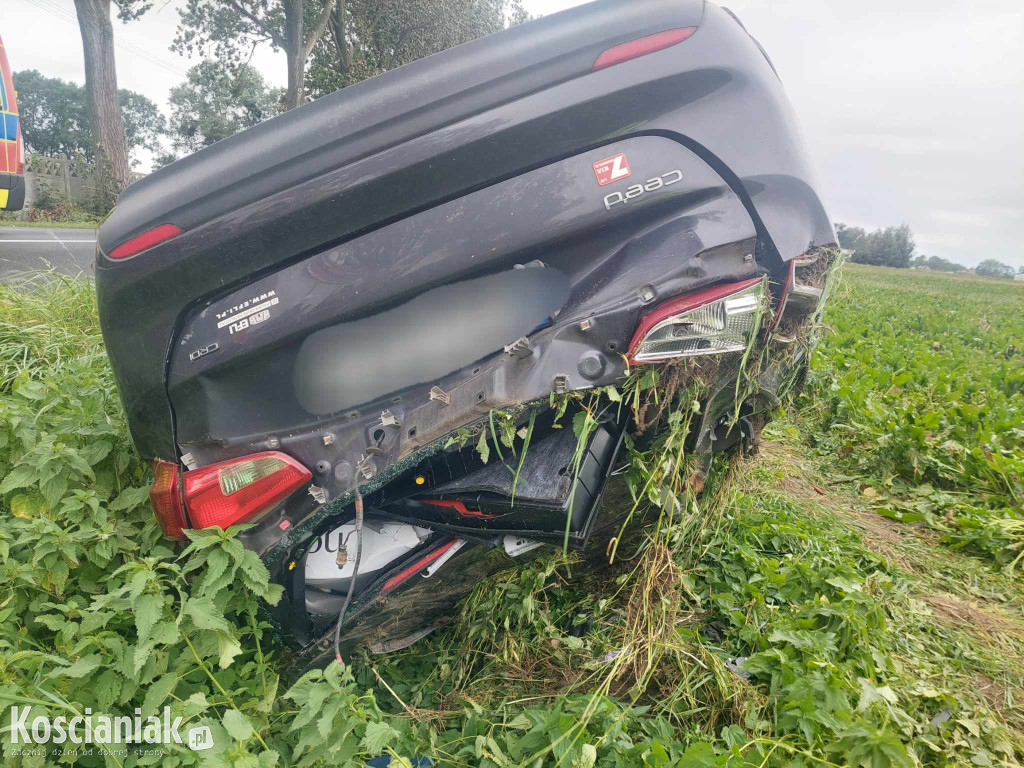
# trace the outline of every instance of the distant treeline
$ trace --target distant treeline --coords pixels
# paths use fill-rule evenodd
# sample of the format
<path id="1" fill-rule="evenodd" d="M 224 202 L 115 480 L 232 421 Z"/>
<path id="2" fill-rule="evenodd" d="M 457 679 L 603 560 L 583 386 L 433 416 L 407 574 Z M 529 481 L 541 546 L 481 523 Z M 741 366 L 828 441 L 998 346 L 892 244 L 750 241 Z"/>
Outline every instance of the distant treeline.
<path id="1" fill-rule="evenodd" d="M 887 227 L 869 232 L 859 227 L 852 227 L 836 222 L 835 227 L 840 247 L 849 253 L 850 261 L 861 264 L 902 268 L 916 267 L 945 272 L 962 272 L 969 271 L 967 267 L 937 256 L 915 255 L 915 241 L 909 226 L 905 224 Z M 975 268 L 976 274 L 995 277 L 1012 278 L 1014 274 L 1013 268 L 994 259 L 986 259 Z"/>

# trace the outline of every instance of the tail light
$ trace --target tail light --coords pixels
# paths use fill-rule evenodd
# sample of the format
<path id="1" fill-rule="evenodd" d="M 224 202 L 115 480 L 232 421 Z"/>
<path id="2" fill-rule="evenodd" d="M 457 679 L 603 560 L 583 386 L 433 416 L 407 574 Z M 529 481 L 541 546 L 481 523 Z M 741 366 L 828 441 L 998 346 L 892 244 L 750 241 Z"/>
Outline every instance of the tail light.
<path id="1" fill-rule="evenodd" d="M 225 528 L 233 524 L 244 522 L 283 500 L 313 478 L 311 472 L 289 456 L 276 452 L 265 452 L 216 463 L 184 473 L 185 498 L 190 519 L 196 527 L 203 528 L 215 525 Z"/>
<path id="2" fill-rule="evenodd" d="M 686 40 L 696 31 L 696 27 L 687 27 L 667 30 L 632 40 L 605 50 L 597 58 L 592 68 L 595 71 L 670 47 Z"/>
<path id="3" fill-rule="evenodd" d="M 752 333 L 757 332 L 765 296 L 763 278 L 755 278 L 746 281 L 714 287 L 674 299 L 660 306 L 643 318 L 630 344 L 628 359 L 633 363 L 645 363 L 658 362 L 680 357 L 695 356 L 741 351 L 745 349 Z"/>
<path id="4" fill-rule="evenodd" d="M 187 527 L 181 501 L 180 488 L 180 470 L 177 464 L 155 458 L 151 463 L 154 475 L 154 483 L 150 490 L 150 497 L 156 518 L 165 535 L 173 539 L 184 539 L 183 529 Z"/>
<path id="5" fill-rule="evenodd" d="M 220 462 L 182 473 L 177 465 L 157 459 L 153 462 L 155 481 L 150 493 L 156 516 L 165 534 L 170 538 L 184 538 L 183 529 L 188 527 L 203 528 L 216 525 L 223 528 L 252 519 L 285 499 L 312 479 L 310 471 L 289 456 L 278 452 L 265 452 Z M 182 485 L 184 490 L 184 510 L 180 496 Z"/>

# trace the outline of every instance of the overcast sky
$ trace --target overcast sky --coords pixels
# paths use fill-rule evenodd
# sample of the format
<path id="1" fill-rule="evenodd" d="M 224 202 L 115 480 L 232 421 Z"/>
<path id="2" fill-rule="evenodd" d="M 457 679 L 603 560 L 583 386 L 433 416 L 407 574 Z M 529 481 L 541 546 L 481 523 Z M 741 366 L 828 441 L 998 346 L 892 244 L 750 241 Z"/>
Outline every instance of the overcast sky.
<path id="1" fill-rule="evenodd" d="M 731 0 L 727 3 L 770 54 L 799 115 L 832 219 L 870 229 L 905 222 L 912 226 L 920 253 L 940 256 L 971 266 L 990 256 L 1019 267 L 1024 263 L 1024 0 Z M 0 29 L 13 70 L 35 68 L 48 75 L 84 83 L 81 47 L 72 0 L 0 0 Z M 166 111 L 167 90 L 182 80 L 191 62 L 168 51 L 182 0 L 158 1 L 155 11 L 128 26 L 115 21 L 119 86 L 144 93 Z M 253 62 L 274 85 L 284 85 L 284 54 L 258 51 Z M 568 0 L 524 0 L 531 14 L 549 14 L 578 3 Z"/>

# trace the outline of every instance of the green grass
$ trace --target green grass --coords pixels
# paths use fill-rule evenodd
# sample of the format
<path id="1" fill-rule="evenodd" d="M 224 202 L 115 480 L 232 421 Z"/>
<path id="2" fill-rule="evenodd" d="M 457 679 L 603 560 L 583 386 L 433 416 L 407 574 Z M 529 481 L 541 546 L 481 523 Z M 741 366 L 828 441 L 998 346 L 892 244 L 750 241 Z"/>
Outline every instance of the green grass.
<path id="1" fill-rule="evenodd" d="M 29 377 L 44 376 L 52 369 L 58 369 L 77 358 L 90 359 L 99 368 L 106 368 L 105 351 L 96 318 L 94 289 L 89 282 L 73 279 L 54 272 L 19 277 L 0 288 L 0 393 L 7 393 L 18 373 Z"/>
<path id="2" fill-rule="evenodd" d="M 289 689 L 279 676 L 285 654 L 260 618 L 257 599 L 277 599 L 265 568 L 229 534 L 202 532 L 183 555 L 160 538 L 145 496 L 150 474 L 133 453 L 98 331 L 90 285 L 53 277 L 0 291 L 0 699 L 33 704 L 33 713 L 152 713 L 166 703 L 190 725 L 210 725 L 218 748 L 205 753 L 171 750 L 160 765 L 360 765 L 374 754 L 429 755 L 437 766 L 517 766 L 873 766 L 1017 765 L 1024 752 L 1024 597 L 1017 554 L 1020 474 L 1020 354 L 1022 289 L 1004 282 L 881 269 L 846 268 L 800 405 L 767 426 L 758 455 L 715 464 L 702 494 L 695 494 L 682 438 L 697 389 L 683 387 L 667 409 L 670 432 L 645 452 L 631 452 L 629 469 L 608 492 L 607 514 L 637 508 L 610 565 L 602 548 L 566 559 L 554 547 L 531 562 L 490 578 L 462 603 L 456 622 L 409 649 L 383 657 L 357 654 L 348 668 L 309 674 Z M 621 387 L 622 401 L 637 403 L 655 389 L 652 375 Z M 2 735 L 6 765 L 40 764 L 13 754 L 8 733 Z M 607 393 L 581 403 L 593 411 L 607 401 Z M 80 766 L 105 764 L 95 755 L 77 757 Z M 131 757 L 107 765 L 144 764 Z"/>

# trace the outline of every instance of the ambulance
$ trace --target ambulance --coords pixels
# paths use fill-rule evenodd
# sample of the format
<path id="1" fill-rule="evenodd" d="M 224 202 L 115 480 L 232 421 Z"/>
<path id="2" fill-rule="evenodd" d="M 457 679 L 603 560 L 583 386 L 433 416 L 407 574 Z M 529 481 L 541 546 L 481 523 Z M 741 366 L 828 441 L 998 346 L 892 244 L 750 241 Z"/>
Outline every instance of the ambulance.
<path id="1" fill-rule="evenodd" d="M 24 144 L 20 127 L 16 94 L 11 70 L 3 43 L 0 38 L 0 210 L 17 211 L 23 207 L 25 198 L 24 161 Z"/>

